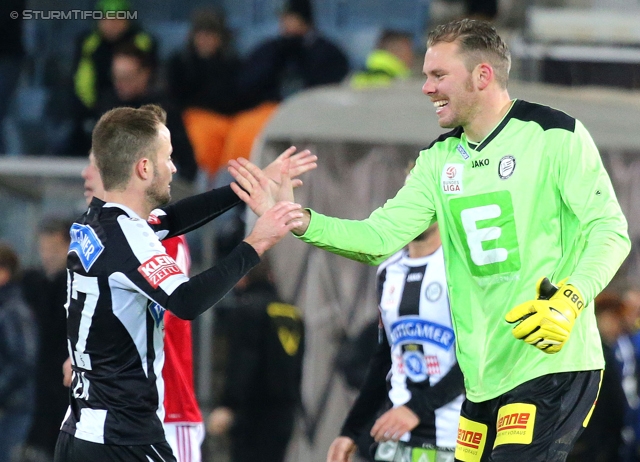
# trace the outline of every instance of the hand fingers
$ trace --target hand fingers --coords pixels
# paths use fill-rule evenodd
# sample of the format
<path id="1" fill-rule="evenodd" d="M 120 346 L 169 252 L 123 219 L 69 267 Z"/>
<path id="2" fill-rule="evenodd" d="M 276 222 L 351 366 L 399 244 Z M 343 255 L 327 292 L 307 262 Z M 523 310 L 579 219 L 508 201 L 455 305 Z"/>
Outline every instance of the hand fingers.
<path id="1" fill-rule="evenodd" d="M 233 182 L 230 185 L 235 194 L 244 202 L 247 202 L 251 200 L 251 198 L 244 189 L 242 189 L 237 183 Z"/>
<path id="2" fill-rule="evenodd" d="M 295 146 L 291 146 L 288 148 L 279 155 L 278 158 L 280 160 L 284 160 L 290 157 L 296 151 L 296 147 Z"/>
<path id="3" fill-rule="evenodd" d="M 252 176 L 255 180 L 259 181 L 268 180 L 261 169 L 254 164 L 248 160 L 243 158 L 237 158 L 238 162 L 245 171 Z"/>
<path id="4" fill-rule="evenodd" d="M 303 184 L 302 180 L 296 179 L 292 179 L 294 180 L 291 180 L 292 187 L 295 188 L 302 186 Z"/>
<path id="5" fill-rule="evenodd" d="M 258 183 L 254 176 L 245 168 L 241 166 L 236 167 L 232 165 L 228 166 L 228 171 L 241 187 L 245 189 L 247 192 L 251 193 L 254 188 L 258 186 Z"/>
<path id="6" fill-rule="evenodd" d="M 525 302 L 515 307 L 508 312 L 505 317 L 505 320 L 510 323 L 514 323 L 522 320 L 525 316 L 533 314 L 536 312 L 535 308 L 531 302 Z"/>
<path id="7" fill-rule="evenodd" d="M 311 154 L 310 150 L 306 149 L 290 157 L 293 164 L 300 165 L 304 163 L 308 163 L 317 161 L 317 156 Z"/>

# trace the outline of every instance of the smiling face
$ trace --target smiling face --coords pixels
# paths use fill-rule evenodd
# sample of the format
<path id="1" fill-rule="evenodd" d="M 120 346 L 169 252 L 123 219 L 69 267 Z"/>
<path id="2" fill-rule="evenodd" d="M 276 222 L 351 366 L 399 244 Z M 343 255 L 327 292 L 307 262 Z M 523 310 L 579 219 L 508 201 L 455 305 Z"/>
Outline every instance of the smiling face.
<path id="1" fill-rule="evenodd" d="M 436 109 L 439 125 L 444 128 L 454 128 L 460 126 L 464 127 L 470 124 L 477 113 L 479 98 L 474 81 L 474 70 L 468 70 L 463 57 L 460 53 L 458 44 L 454 42 L 440 42 L 429 47 L 425 55 L 423 70 L 426 80 L 422 88 L 423 93 L 430 98 Z"/>
<path id="2" fill-rule="evenodd" d="M 150 185 L 145 192 L 145 196 L 152 209 L 166 204 L 171 200 L 170 187 L 172 176 L 177 170 L 171 158 L 172 150 L 171 140 L 169 131 L 165 125 L 160 125 L 156 142 L 157 149 L 155 154 L 155 158 L 151 162 L 153 166 L 153 178 Z"/>

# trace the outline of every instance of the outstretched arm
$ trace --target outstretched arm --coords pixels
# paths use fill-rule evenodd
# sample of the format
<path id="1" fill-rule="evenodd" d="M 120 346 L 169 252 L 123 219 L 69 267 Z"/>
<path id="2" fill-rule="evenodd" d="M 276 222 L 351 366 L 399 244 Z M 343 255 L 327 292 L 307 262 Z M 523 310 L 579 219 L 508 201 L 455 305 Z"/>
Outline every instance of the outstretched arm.
<path id="1" fill-rule="evenodd" d="M 236 188 L 232 190 L 227 186 L 186 198 L 162 209 L 153 211 L 154 223 L 150 223 L 159 238 L 163 239 L 188 232 L 205 224 L 240 203 Z M 256 168 L 266 183 L 267 187 L 274 190 L 280 189 L 281 177 L 285 162 L 288 163 L 289 175 L 292 187 L 297 187 L 303 183 L 296 177 L 317 167 L 317 156 L 313 155 L 307 150 L 296 153 L 296 148 L 292 146 L 281 154 L 263 170 Z M 274 201 L 262 211 L 267 210 L 281 199 Z M 238 160 L 248 162 L 245 158 Z"/>

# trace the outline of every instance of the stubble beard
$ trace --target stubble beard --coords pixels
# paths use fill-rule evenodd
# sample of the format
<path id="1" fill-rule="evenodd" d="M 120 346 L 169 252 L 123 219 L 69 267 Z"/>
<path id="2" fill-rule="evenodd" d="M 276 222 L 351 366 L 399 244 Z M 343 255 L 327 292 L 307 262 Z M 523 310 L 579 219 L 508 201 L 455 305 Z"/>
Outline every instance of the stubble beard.
<path id="1" fill-rule="evenodd" d="M 154 175 L 154 179 L 152 183 L 149 187 L 145 192 L 146 200 L 150 204 L 152 209 L 168 204 L 171 200 L 171 195 L 169 190 L 165 187 L 160 184 L 159 179 L 159 173 L 155 164 L 154 163 L 153 169 Z"/>

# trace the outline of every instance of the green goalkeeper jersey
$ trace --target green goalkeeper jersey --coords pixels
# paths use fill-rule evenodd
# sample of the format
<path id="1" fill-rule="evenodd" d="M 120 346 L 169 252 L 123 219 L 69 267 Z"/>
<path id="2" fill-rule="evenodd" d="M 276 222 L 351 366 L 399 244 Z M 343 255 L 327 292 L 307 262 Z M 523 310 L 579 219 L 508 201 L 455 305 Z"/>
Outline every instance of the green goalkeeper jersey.
<path id="1" fill-rule="evenodd" d="M 420 154 L 406 184 L 395 196 L 363 221 L 336 219 L 312 211 L 309 227 L 301 239 L 316 246 L 346 257 L 371 264 L 378 264 L 412 240 L 435 220 L 439 223 L 445 259 L 452 315 L 456 337 L 457 357 L 464 374 L 468 400 L 479 402 L 494 398 L 526 381 L 550 373 L 602 369 L 604 362 L 592 301 L 611 279 L 630 250 L 626 222 L 594 142 L 581 122 L 564 113 L 542 105 L 516 100 L 499 125 L 479 144 L 469 142 L 461 127 L 443 135 Z M 559 353 L 550 355 L 514 337 L 504 315 L 514 306 L 536 297 L 536 281 L 546 275 L 555 283 L 569 276 L 569 282 L 580 290 L 587 305 L 577 320 L 567 343 Z"/>

